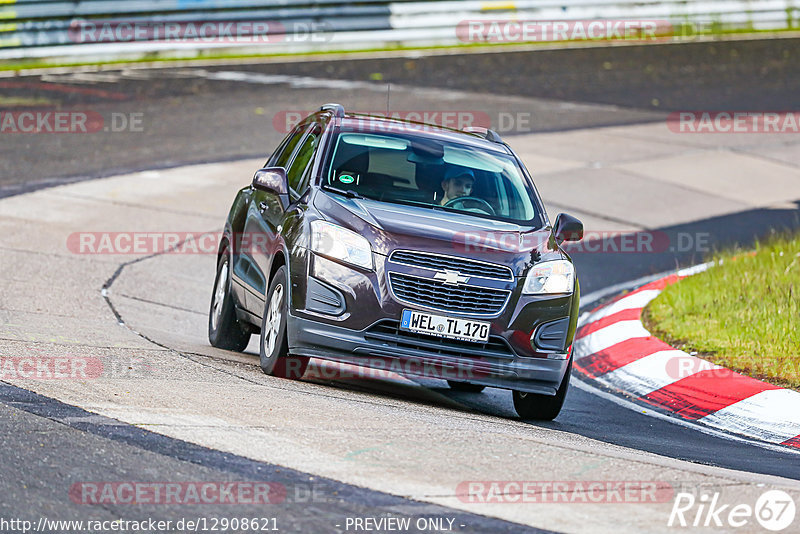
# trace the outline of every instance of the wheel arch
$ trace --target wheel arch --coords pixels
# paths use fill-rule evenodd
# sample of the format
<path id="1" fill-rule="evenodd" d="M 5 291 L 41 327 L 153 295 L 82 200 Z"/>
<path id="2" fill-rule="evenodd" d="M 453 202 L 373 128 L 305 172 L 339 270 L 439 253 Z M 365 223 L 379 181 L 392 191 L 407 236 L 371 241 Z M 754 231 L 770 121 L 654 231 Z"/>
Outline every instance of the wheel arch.
<path id="1" fill-rule="evenodd" d="M 275 253 L 272 261 L 268 278 L 267 285 L 268 286 L 271 284 L 275 274 L 281 266 L 286 266 L 288 270 L 288 263 L 286 257 L 285 251 L 281 249 Z"/>
<path id="2" fill-rule="evenodd" d="M 276 251 L 273 256 L 270 266 L 266 285 L 268 289 L 271 284 L 276 273 L 283 265 L 287 270 L 287 286 L 286 290 L 287 294 L 287 299 L 290 299 L 291 295 L 291 276 L 289 262 L 289 255 L 284 242 L 282 242 L 280 247 Z"/>

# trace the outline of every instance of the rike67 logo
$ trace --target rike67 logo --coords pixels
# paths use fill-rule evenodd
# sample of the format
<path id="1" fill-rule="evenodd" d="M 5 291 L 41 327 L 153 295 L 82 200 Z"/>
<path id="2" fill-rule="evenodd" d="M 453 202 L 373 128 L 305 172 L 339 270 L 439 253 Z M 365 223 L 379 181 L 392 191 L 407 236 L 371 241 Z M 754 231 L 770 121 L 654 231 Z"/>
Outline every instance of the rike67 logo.
<path id="1" fill-rule="evenodd" d="M 695 530 L 699 527 L 724 528 L 730 531 L 747 526 L 751 527 L 758 525 L 766 530 L 776 532 L 783 531 L 793 525 L 796 512 L 796 506 L 793 497 L 781 490 L 769 490 L 762 494 L 756 501 L 754 506 L 744 503 L 723 503 L 718 492 L 711 494 L 705 493 L 697 496 L 692 493 L 681 492 L 676 494 L 668 522 L 668 527 L 691 527 Z M 791 532 L 797 532 L 796 528 Z"/>

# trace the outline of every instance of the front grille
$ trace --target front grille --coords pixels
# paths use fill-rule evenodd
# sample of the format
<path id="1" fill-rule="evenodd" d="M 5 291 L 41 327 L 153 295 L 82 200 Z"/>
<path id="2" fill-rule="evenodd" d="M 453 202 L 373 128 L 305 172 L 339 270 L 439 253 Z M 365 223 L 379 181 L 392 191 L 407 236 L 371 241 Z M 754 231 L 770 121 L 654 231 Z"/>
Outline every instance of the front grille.
<path id="1" fill-rule="evenodd" d="M 505 339 L 499 336 L 490 336 L 486 343 L 479 343 L 447 339 L 401 330 L 399 326 L 399 321 L 393 320 L 384 320 L 366 330 L 365 339 L 382 342 L 392 347 L 407 348 L 448 356 L 476 358 L 490 358 L 513 359 L 515 355 Z"/>
<path id="2" fill-rule="evenodd" d="M 504 308 L 509 296 L 510 291 L 474 286 L 450 286 L 436 280 L 390 272 L 389 277 L 391 288 L 397 298 L 405 302 L 432 309 L 463 314 L 476 315 L 498 315 Z"/>
<path id="3" fill-rule="evenodd" d="M 453 270 L 465 275 L 505 280 L 514 280 L 513 272 L 509 267 L 465 258 L 412 251 L 401 251 L 394 251 L 389 260 L 398 263 L 440 271 L 447 270 Z"/>

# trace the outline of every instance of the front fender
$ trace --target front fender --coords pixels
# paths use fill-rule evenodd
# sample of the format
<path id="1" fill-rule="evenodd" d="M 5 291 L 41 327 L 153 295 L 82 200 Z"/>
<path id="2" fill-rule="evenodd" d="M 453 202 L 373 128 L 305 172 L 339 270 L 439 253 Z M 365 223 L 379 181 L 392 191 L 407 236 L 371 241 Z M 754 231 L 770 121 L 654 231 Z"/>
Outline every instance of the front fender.
<path id="1" fill-rule="evenodd" d="M 226 219 L 221 240 L 219 245 L 218 256 L 222 253 L 223 248 L 226 243 L 231 243 L 234 249 L 234 251 L 238 249 L 246 220 L 247 208 L 252 192 L 252 188 L 247 186 L 238 191 L 229 211 L 228 215 Z"/>

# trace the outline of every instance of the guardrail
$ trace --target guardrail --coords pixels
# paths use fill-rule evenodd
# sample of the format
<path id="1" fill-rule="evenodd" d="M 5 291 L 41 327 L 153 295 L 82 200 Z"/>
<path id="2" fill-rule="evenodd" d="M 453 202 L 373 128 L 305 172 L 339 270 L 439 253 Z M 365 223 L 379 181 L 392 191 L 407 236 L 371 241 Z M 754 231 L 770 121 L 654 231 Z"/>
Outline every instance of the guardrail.
<path id="1" fill-rule="evenodd" d="M 512 33 L 518 41 L 545 40 L 558 41 L 573 38 L 571 34 L 546 34 L 541 27 L 542 22 L 568 22 L 571 28 L 580 21 L 659 21 L 659 35 L 672 34 L 686 35 L 735 29 L 774 30 L 800 29 L 800 0 L 460 0 L 405 1 L 401 0 L 353 0 L 346 2 L 331 0 L 81 0 L 77 1 L 31 0 L 0 0 L 0 58 L 90 53 L 119 54 L 131 53 L 142 54 L 171 51 L 177 53 L 217 48 L 230 48 L 245 52 L 276 52 L 392 46 L 398 44 L 439 45 L 481 41 L 509 41 Z M 464 33 L 464 24 L 486 22 L 483 32 Z M 499 36 L 492 33 L 491 22 L 503 24 Z M 528 32 L 519 24 L 529 23 Z"/>

